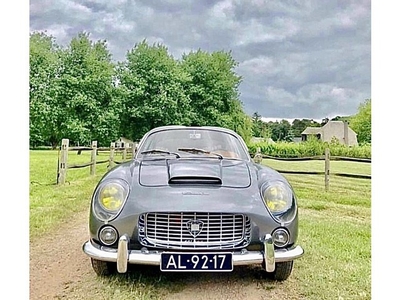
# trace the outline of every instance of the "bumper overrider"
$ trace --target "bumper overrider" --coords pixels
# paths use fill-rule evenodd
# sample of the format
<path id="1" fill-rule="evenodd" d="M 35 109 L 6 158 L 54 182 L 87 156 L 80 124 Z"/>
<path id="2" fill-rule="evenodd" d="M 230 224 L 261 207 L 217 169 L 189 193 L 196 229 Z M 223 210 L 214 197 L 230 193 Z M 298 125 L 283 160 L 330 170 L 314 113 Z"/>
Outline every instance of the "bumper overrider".
<path id="1" fill-rule="evenodd" d="M 83 250 L 85 254 L 94 259 L 111 262 L 116 262 L 117 266 L 117 271 L 120 273 L 125 273 L 129 264 L 154 265 L 161 265 L 161 255 L 162 251 L 157 250 L 153 251 L 147 250 L 128 250 L 129 238 L 126 234 L 119 238 L 118 245 L 118 249 L 104 248 L 95 247 L 89 240 L 83 246 Z M 240 251 L 232 252 L 233 266 L 257 264 L 263 264 L 267 272 L 273 272 L 275 269 L 275 263 L 282 262 L 291 261 L 300 257 L 303 255 L 304 251 L 301 246 L 298 245 L 291 249 L 274 249 L 273 240 L 271 234 L 266 234 L 263 240 L 264 247 L 263 251 L 248 251 L 244 249 Z"/>

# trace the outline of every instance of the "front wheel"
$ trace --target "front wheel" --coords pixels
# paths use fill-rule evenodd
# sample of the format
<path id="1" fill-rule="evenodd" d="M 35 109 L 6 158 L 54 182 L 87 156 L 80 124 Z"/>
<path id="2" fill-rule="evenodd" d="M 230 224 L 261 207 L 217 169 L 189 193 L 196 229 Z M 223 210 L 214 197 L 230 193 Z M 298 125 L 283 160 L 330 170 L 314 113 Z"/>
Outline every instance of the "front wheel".
<path id="1" fill-rule="evenodd" d="M 292 271 L 293 267 L 293 261 L 290 261 L 286 262 L 280 262 L 275 264 L 275 268 L 274 272 L 266 272 L 267 279 L 268 278 L 273 280 L 282 281 L 283 281 L 287 279 L 290 275 Z"/>
<path id="2" fill-rule="evenodd" d="M 108 262 L 95 259 L 91 258 L 91 261 L 92 267 L 95 272 L 98 276 L 107 276 L 116 273 L 116 263 Z"/>

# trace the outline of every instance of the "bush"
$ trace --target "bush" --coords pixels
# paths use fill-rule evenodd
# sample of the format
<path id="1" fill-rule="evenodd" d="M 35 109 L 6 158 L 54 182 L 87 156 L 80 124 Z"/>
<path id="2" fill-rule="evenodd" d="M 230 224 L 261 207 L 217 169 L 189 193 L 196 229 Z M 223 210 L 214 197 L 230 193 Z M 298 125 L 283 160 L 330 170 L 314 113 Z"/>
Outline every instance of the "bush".
<path id="1" fill-rule="evenodd" d="M 329 147 L 331 156 L 338 156 L 354 158 L 371 158 L 371 144 L 365 144 L 351 147 L 340 144 L 338 142 L 328 143 L 311 139 L 308 141 L 299 143 L 279 142 L 274 144 L 265 142 L 253 143 L 249 143 L 248 147 L 251 154 L 256 153 L 258 147 L 260 148 L 261 154 L 270 156 L 284 158 L 305 157 L 325 155 L 325 149 Z"/>

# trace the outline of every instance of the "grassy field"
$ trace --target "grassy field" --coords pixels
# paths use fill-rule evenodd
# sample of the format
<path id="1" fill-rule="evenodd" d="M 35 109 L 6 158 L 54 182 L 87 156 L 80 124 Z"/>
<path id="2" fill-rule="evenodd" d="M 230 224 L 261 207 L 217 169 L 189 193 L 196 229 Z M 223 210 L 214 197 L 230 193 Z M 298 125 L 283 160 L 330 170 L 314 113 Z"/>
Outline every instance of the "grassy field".
<path id="1" fill-rule="evenodd" d="M 324 191 L 324 177 L 316 175 L 300 175 L 290 174 L 286 176 L 294 188 L 299 201 L 300 225 L 298 242 L 305 250 L 305 255 L 295 262 L 295 267 L 291 277 L 284 283 L 267 282 L 260 287 L 268 291 L 278 284 L 280 288 L 293 288 L 299 299 L 371 299 L 371 179 L 356 179 L 331 176 L 329 193 Z M 95 185 L 106 170 L 107 164 L 97 165 L 97 176 L 89 176 L 89 168 L 68 170 L 67 184 L 63 186 L 56 186 L 57 160 L 57 151 L 30 151 L 30 238 L 33 240 L 71 217 L 76 213 L 87 209 Z M 102 288 L 100 298 L 109 299 L 158 299 L 165 290 L 172 291 L 184 288 L 188 283 L 187 277 L 180 275 L 155 277 L 151 271 L 144 271 L 140 275 L 136 273 L 104 279 L 98 279 Z M 282 170 L 323 171 L 324 161 L 289 162 L 264 160 L 263 164 Z M 356 174 L 371 174 L 371 164 L 331 161 L 332 172 L 338 172 Z M 86 152 L 79 156 L 71 151 L 68 158 L 71 163 L 90 161 L 90 154 Z M 106 159 L 106 154 L 101 154 L 99 160 Z M 114 295 L 117 289 L 119 296 Z"/>
<path id="2" fill-rule="evenodd" d="M 69 219 L 76 213 L 88 209 L 90 198 L 96 184 L 106 171 L 107 164 L 98 164 L 96 167 L 96 175 L 91 177 L 89 167 L 77 169 L 71 169 L 67 171 L 66 185 L 56 185 L 57 179 L 58 151 L 30 151 L 30 239 L 34 238 L 53 228 Z M 68 160 L 69 164 L 80 163 L 90 162 L 90 152 L 85 151 L 80 155 L 71 151 L 68 156 Z M 105 160 L 108 156 L 104 153 L 99 153 L 99 160 Z"/>
<path id="3" fill-rule="evenodd" d="M 371 299 L 371 180 L 347 178 L 331 176 L 329 193 L 324 191 L 324 176 L 285 174 L 296 192 L 299 202 L 300 223 L 299 230 L 299 244 L 305 247 L 306 255 L 296 262 L 296 276 L 303 295 L 308 299 Z M 264 160 L 263 163 L 271 167 L 282 170 L 324 171 L 324 161 L 290 162 L 285 162 L 273 160 Z M 371 174 L 371 164 L 362 163 L 331 161 L 331 172 L 340 172 L 354 174 Z"/>

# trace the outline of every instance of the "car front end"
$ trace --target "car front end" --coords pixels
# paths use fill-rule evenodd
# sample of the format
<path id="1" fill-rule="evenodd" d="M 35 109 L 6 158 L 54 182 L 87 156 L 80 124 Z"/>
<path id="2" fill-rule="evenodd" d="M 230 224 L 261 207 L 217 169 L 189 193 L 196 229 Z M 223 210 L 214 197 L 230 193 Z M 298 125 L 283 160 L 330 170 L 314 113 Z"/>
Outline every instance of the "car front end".
<path id="1" fill-rule="evenodd" d="M 296 242 L 298 235 L 298 217 L 296 196 L 286 179 L 272 169 L 255 164 L 247 157 L 240 159 L 227 159 L 212 155 L 188 156 L 160 155 L 157 151 L 157 155 L 138 157 L 113 169 L 101 181 L 96 188 L 92 199 L 89 226 L 90 239 L 83 245 L 83 250 L 92 260 L 92 266 L 98 275 L 106 275 L 110 270 L 110 266 L 116 266 L 117 272 L 126 273 L 129 264 L 158 265 L 161 271 L 170 272 L 221 272 L 232 271 L 236 265 L 260 265 L 277 280 L 284 280 L 290 275 L 294 260 L 302 256 L 304 251 Z M 138 148 L 138 152 L 145 152 L 143 146 Z"/>

